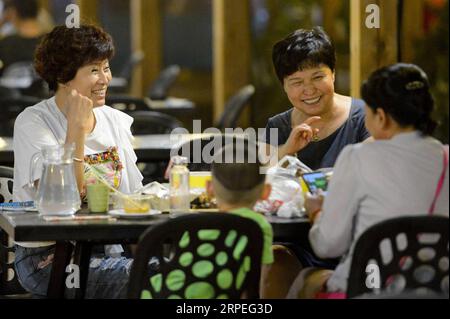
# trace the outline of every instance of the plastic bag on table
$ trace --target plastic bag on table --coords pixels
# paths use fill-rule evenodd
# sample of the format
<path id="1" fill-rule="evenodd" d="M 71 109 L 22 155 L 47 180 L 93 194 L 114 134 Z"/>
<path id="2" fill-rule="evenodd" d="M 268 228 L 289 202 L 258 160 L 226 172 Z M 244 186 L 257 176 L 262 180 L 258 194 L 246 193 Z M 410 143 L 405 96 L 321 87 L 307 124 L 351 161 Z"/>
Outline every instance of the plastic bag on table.
<path id="1" fill-rule="evenodd" d="M 294 176 L 299 176 L 304 173 L 308 173 L 314 171 L 302 162 L 296 157 L 287 155 L 282 158 L 274 168 L 278 173 L 287 174 Z"/>
<path id="2" fill-rule="evenodd" d="M 170 203 L 169 200 L 169 188 L 166 186 L 154 181 L 143 186 L 138 192 L 144 194 L 149 195 L 153 195 L 150 201 L 153 209 L 156 209 L 164 212 L 169 210 Z"/>
<path id="3" fill-rule="evenodd" d="M 281 217 L 290 218 L 303 216 L 304 197 L 299 179 L 301 174 L 312 170 L 295 157 L 291 156 L 285 156 L 278 164 L 267 171 L 267 183 L 271 184 L 272 188 L 272 191 L 268 199 L 256 203 L 254 210 L 268 214 L 275 214 Z"/>

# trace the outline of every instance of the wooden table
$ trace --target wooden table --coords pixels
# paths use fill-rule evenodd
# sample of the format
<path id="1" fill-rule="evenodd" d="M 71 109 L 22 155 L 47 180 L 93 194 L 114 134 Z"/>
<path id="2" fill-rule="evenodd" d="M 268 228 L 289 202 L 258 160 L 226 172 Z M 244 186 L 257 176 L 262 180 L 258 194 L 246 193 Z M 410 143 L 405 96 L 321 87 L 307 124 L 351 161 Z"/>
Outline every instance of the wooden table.
<path id="1" fill-rule="evenodd" d="M 75 241 L 74 263 L 80 266 L 80 287 L 76 293 L 76 298 L 84 298 L 92 246 L 96 244 L 136 243 L 143 232 L 149 227 L 163 221 L 181 214 L 162 214 L 143 219 L 123 219 L 72 221 L 46 221 L 36 213 L 24 212 L 0 212 L 0 226 L 14 241 L 56 241 L 55 256 L 47 295 L 51 298 L 64 298 L 66 272 L 66 268 L 69 264 L 73 251 L 73 247 L 70 241 Z M 274 233 L 274 241 L 293 241 L 304 240 L 307 236 L 310 225 L 306 218 L 285 219 L 268 215 L 267 220 L 271 223 Z M 80 211 L 76 216 L 82 216 L 84 212 Z"/>

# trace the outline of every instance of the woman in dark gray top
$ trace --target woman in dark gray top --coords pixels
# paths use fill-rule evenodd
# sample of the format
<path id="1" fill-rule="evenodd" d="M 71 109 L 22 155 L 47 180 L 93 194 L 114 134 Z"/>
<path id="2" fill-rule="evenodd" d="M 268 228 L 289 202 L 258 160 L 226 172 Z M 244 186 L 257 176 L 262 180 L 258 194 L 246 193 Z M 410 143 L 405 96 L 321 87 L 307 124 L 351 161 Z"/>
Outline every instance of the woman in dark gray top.
<path id="1" fill-rule="evenodd" d="M 286 155 L 297 155 L 300 160 L 314 170 L 320 168 L 333 166 L 340 152 L 346 145 L 356 143 L 366 140 L 369 136 L 364 124 L 364 101 L 337 94 L 334 90 L 335 50 L 327 34 L 321 28 L 317 27 L 311 30 L 298 30 L 288 36 L 274 45 L 272 56 L 276 73 L 293 107 L 289 110 L 269 119 L 266 129 L 266 143 L 277 146 L 279 160 Z M 311 267 L 334 268 L 339 260 L 321 260 L 299 242 L 292 243 L 279 243 L 274 250 L 274 263 L 272 269 L 267 276 L 271 288 L 263 294 L 275 298 L 283 298 L 287 294 L 285 283 L 291 283 L 297 274 L 300 266 Z"/>
<path id="2" fill-rule="evenodd" d="M 279 159 L 286 155 L 297 155 L 300 160 L 313 169 L 333 166 L 339 153 L 346 145 L 361 142 L 370 137 L 364 125 L 364 101 L 334 93 L 335 67 L 335 50 L 327 34 L 319 26 L 309 30 L 299 29 L 274 45 L 272 56 L 276 73 L 291 103 L 293 108 L 269 119 L 266 128 L 266 143 L 277 146 Z"/>

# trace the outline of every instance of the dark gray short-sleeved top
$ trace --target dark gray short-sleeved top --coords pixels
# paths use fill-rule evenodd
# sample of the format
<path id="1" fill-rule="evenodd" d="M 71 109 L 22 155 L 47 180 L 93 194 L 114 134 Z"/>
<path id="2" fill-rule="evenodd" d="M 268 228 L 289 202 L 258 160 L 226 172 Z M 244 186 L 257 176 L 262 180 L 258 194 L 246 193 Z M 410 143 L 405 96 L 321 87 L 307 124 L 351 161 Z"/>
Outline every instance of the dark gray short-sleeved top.
<path id="1" fill-rule="evenodd" d="M 336 131 L 326 138 L 317 142 L 311 142 L 297 154 L 299 159 L 313 170 L 325 167 L 333 167 L 336 160 L 339 154 L 344 147 L 349 144 L 353 144 L 361 142 L 371 136 L 365 127 L 364 120 L 365 116 L 364 107 L 364 101 L 352 98 L 351 107 L 348 119 Z M 270 128 L 278 128 L 278 141 L 273 141 L 271 145 L 283 145 L 287 140 L 291 132 L 291 116 L 293 109 L 276 115 L 268 120 L 265 137 L 266 143 L 270 143 Z"/>

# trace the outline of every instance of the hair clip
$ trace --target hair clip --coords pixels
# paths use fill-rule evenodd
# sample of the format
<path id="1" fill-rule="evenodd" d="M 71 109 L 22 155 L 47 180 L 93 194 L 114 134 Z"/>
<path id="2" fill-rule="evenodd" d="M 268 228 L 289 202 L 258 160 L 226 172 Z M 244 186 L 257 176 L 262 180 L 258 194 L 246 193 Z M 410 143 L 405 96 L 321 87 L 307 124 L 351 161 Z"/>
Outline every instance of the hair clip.
<path id="1" fill-rule="evenodd" d="M 425 86 L 423 82 L 421 81 L 414 81 L 410 82 L 405 85 L 405 89 L 408 90 L 414 90 L 423 88 Z"/>

